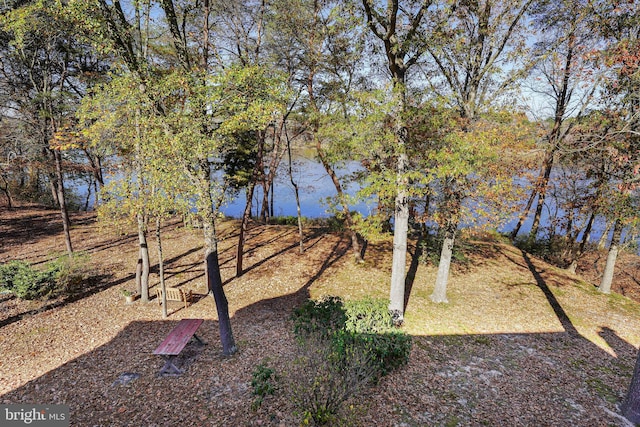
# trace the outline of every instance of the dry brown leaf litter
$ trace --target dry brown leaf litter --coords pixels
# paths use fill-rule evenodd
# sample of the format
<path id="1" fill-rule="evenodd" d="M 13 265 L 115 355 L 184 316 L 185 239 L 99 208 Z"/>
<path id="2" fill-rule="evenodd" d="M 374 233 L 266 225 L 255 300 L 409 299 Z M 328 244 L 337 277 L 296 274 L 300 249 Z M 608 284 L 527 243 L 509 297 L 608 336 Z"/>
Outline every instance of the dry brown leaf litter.
<path id="1" fill-rule="evenodd" d="M 132 290 L 136 251 L 133 236 L 116 236 L 100 233 L 90 214 L 76 214 L 72 231 L 76 249 L 90 252 L 97 275 L 101 275 L 106 288 L 79 300 L 48 309 L 37 302 L 24 302 L 0 296 L 0 403 L 63 403 L 71 406 L 73 426 L 297 425 L 298 419 L 284 389 L 267 398 L 260 409 L 251 412 L 251 372 L 264 360 L 282 374 L 286 374 L 295 346 L 288 317 L 292 307 L 309 296 L 337 294 L 356 299 L 369 294 L 386 297 L 389 247 L 371 246 L 365 267 L 353 265 L 347 251 L 348 239 L 307 229 L 306 252 L 299 256 L 295 229 L 255 226 L 249 235 L 245 265 L 248 271 L 240 278 L 234 278 L 235 223 L 222 224 L 221 265 L 239 353 L 230 358 L 221 358 L 214 301 L 205 296 L 185 310 L 177 302 L 170 305 L 171 316 L 165 322 L 156 303 L 125 305 L 119 291 L 123 286 Z M 417 266 L 411 288 L 405 330 L 415 336 L 409 366 L 387 377 L 364 397 L 354 400 L 351 418 L 356 425 L 408 426 L 436 425 L 493 426 L 588 426 L 625 425 L 617 407 L 628 385 L 640 340 L 640 310 L 638 304 L 624 297 L 600 295 L 579 279 L 506 246 L 478 242 L 480 250 L 472 267 L 456 272 L 450 280 L 449 305 L 433 305 L 428 299 L 435 274 L 433 267 Z M 12 211 L 0 210 L 1 262 L 16 258 L 40 263 L 52 258 L 56 249 L 64 247 L 55 212 L 29 207 Z M 169 286 L 183 286 L 203 295 L 200 231 L 182 229 L 173 223 L 164 234 Z M 178 378 L 157 378 L 162 361 L 150 353 L 180 318 L 199 317 L 207 319 L 200 332 L 208 346 L 185 349 L 186 374 Z M 625 259 L 616 281 L 617 289 L 632 297 L 638 295 L 636 258 Z M 117 381 L 123 373 L 140 375 L 124 385 Z M 598 273 L 593 268 L 582 273 L 591 281 Z"/>

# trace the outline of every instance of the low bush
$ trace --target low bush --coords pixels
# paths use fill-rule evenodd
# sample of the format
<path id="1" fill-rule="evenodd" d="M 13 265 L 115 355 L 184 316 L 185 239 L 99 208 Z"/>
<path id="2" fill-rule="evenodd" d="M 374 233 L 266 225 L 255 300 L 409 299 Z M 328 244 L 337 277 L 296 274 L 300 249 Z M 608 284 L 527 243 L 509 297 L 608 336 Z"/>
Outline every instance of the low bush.
<path id="1" fill-rule="evenodd" d="M 557 235 L 549 237 L 541 237 L 534 239 L 529 236 L 518 236 L 514 242 L 514 245 L 524 252 L 534 255 L 542 259 L 551 264 L 562 268 L 566 267 L 568 263 L 566 257 L 570 248 L 570 243 L 566 237 Z"/>
<path id="2" fill-rule="evenodd" d="M 15 260 L 0 266 L 0 285 L 3 289 L 12 292 L 17 298 L 29 300 L 35 299 L 51 293 L 55 287 L 55 277 L 57 273 L 54 267 L 49 267 L 42 272 L 33 268 L 27 262 Z"/>
<path id="3" fill-rule="evenodd" d="M 325 424 L 337 422 L 338 414 L 346 401 L 372 384 L 376 384 L 380 377 L 407 363 L 411 346 L 411 338 L 396 329 L 384 301 L 369 299 L 344 303 L 337 297 L 327 297 L 318 301 L 309 300 L 293 312 L 294 332 L 300 342 L 300 353 L 295 361 L 293 399 L 305 423 Z"/>
<path id="4" fill-rule="evenodd" d="M 86 276 L 85 266 L 88 258 L 84 255 L 71 257 L 62 256 L 46 264 L 43 270 L 37 269 L 25 261 L 16 260 L 0 265 L 0 289 L 11 292 L 20 299 L 31 300 L 41 298 L 50 298 L 75 292 Z"/>
<path id="5" fill-rule="evenodd" d="M 299 307 L 295 309 L 292 316 L 294 323 L 294 332 L 297 337 L 305 337 L 309 334 L 313 333 L 317 333 L 324 336 L 329 336 L 335 331 L 344 327 L 347 320 L 346 313 L 342 301 L 339 297 L 326 297 L 318 301 L 308 300 Z"/>
<path id="6" fill-rule="evenodd" d="M 347 351 L 337 352 L 331 338 L 317 334 L 312 334 L 299 344 L 297 355 L 289 369 L 289 379 L 291 398 L 296 409 L 295 413 L 301 417 L 301 425 L 340 425 L 345 417 L 345 403 L 365 390 L 370 383 L 370 378 L 375 375 L 375 371 L 368 355 L 360 347 L 349 346 Z"/>
<path id="7" fill-rule="evenodd" d="M 274 369 L 270 368 L 263 362 L 253 371 L 251 385 L 253 389 L 252 395 L 256 396 L 252 404 L 252 409 L 255 410 L 261 406 L 264 399 L 267 395 L 273 395 L 276 389 L 275 379 L 276 380 Z"/>

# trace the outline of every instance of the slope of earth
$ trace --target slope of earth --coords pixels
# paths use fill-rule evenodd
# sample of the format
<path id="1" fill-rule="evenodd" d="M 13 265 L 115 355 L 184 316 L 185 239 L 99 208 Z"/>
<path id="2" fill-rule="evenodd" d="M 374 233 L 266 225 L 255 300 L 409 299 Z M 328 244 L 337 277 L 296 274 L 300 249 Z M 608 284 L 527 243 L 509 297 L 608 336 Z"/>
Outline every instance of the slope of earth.
<path id="1" fill-rule="evenodd" d="M 204 295 L 201 231 L 182 228 L 175 220 L 164 227 L 163 240 L 168 285 L 195 291 L 197 301 L 185 309 L 178 303 L 170 303 L 170 317 L 163 321 L 157 302 L 124 304 L 120 288 L 134 289 L 134 270 L 137 258 L 134 233 L 116 235 L 101 228 L 91 214 L 74 214 L 72 233 L 75 249 L 89 254 L 92 276 L 74 298 L 43 302 L 19 301 L 9 295 L 0 295 L 0 404 L 34 403 L 70 405 L 72 425 L 139 426 L 296 425 L 301 422 L 291 398 L 297 348 L 289 318 L 292 309 L 306 298 L 332 294 L 350 298 L 387 297 L 391 244 L 369 245 L 365 265 L 352 264 L 346 237 L 316 229 L 305 229 L 304 254 L 299 254 L 297 228 L 253 225 L 248 235 L 244 275 L 235 278 L 236 221 L 223 221 L 220 225 L 220 262 L 239 352 L 231 357 L 221 357 L 214 300 Z M 629 384 L 640 339 L 640 305 L 626 296 L 598 294 L 591 284 L 506 245 L 478 240 L 468 255 L 471 262 L 454 270 L 448 287 L 449 304 L 437 305 L 429 301 L 436 270 L 409 257 L 407 310 L 404 330 L 415 338 L 408 366 L 383 378 L 377 386 L 348 403 L 344 414 L 353 425 L 408 426 L 438 425 L 583 426 L 628 425 L 619 415 L 619 406 Z M 40 266 L 65 247 L 56 212 L 27 206 L 12 210 L 0 210 L 0 262 L 23 258 Z M 208 346 L 187 346 L 182 362 L 186 372 L 180 377 L 157 377 L 162 361 L 151 352 L 181 318 L 205 318 L 199 333 Z M 252 374 L 260 363 L 274 368 L 278 378 L 278 390 L 253 410 Z M 156 243 L 150 238 L 151 259 L 156 266 Z M 152 285 L 157 286 L 157 270 L 153 270 Z"/>

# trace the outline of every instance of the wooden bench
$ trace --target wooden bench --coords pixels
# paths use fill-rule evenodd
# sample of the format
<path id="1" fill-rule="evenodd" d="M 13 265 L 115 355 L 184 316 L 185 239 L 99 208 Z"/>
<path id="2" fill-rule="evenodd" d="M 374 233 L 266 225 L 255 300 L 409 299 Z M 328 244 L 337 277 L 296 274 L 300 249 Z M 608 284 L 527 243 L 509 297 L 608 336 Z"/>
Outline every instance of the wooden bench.
<path id="1" fill-rule="evenodd" d="M 158 374 L 160 377 L 164 374 L 169 375 L 181 375 L 182 371 L 175 365 L 175 359 L 181 352 L 191 339 L 194 338 L 201 344 L 205 344 L 195 333 L 205 319 L 182 319 L 174 329 L 169 334 L 159 346 L 153 352 L 154 355 L 159 355 L 165 359 L 165 364 Z"/>
<path id="2" fill-rule="evenodd" d="M 183 289 L 166 287 L 166 293 L 167 301 L 177 301 L 184 302 L 186 309 L 189 303 L 191 303 L 193 295 L 191 290 L 185 292 Z M 156 290 L 156 296 L 159 304 L 162 304 L 162 289 L 158 288 Z"/>

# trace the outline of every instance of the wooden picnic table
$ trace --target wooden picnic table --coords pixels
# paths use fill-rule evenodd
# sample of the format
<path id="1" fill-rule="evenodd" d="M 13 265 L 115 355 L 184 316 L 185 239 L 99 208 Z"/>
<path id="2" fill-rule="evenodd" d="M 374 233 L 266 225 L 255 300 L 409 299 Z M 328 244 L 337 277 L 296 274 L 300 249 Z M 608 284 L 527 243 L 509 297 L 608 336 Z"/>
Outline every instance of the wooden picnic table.
<path id="1" fill-rule="evenodd" d="M 152 353 L 156 355 L 159 355 L 165 359 L 165 364 L 158 375 L 181 375 L 183 372 L 174 363 L 176 358 L 193 337 L 201 344 L 205 344 L 195 333 L 204 321 L 204 319 L 182 319 L 176 326 L 167 336 L 164 340 Z"/>

